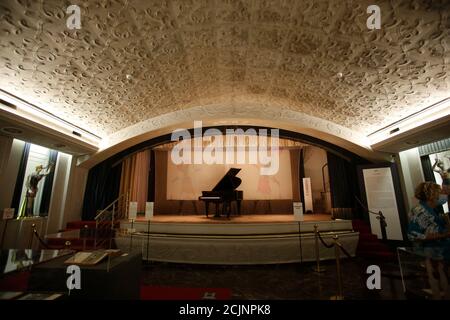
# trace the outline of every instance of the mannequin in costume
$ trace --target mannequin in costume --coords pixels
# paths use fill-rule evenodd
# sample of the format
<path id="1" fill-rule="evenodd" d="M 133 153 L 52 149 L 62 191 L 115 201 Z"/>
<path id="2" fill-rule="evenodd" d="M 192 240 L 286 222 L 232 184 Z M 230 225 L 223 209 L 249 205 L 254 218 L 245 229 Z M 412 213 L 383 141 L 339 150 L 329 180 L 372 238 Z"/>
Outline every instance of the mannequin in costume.
<path id="1" fill-rule="evenodd" d="M 436 160 L 432 168 L 435 172 L 439 173 L 442 179 L 442 192 L 450 196 L 450 168 L 445 169 L 443 161 L 436 158 Z"/>
<path id="2" fill-rule="evenodd" d="M 37 196 L 39 182 L 46 176 L 50 174 L 54 166 L 51 162 L 46 168 L 41 165 L 37 166 L 35 172 L 31 173 L 28 177 L 26 183 L 26 195 L 25 200 L 22 204 L 18 218 L 25 217 L 32 217 L 34 212 L 34 205 L 36 194 Z"/>

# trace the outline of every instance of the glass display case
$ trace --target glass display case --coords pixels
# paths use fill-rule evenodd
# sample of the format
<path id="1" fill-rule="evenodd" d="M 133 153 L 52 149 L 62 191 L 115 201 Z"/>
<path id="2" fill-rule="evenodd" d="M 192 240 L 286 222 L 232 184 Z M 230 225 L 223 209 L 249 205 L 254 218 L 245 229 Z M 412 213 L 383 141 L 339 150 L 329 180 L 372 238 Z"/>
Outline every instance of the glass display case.
<path id="1" fill-rule="evenodd" d="M 450 246 L 436 246 L 434 247 L 401 247 L 397 248 L 398 258 L 403 287 L 406 296 L 410 298 L 418 298 L 439 300 L 443 299 L 450 300 L 450 289 L 449 285 L 450 265 Z"/>
<path id="2" fill-rule="evenodd" d="M 69 250 L 49 250 L 13 249 L 8 250 L 0 250 L 0 276 L 8 274 L 13 272 L 27 270 L 33 265 L 45 262 L 55 258 L 73 253 L 75 251 Z"/>

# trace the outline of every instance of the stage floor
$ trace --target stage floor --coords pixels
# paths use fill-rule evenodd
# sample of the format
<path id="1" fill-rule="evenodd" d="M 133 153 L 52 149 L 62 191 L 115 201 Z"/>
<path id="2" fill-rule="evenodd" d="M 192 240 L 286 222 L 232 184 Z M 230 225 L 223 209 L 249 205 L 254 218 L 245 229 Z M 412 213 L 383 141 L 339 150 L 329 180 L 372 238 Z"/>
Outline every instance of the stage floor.
<path id="1" fill-rule="evenodd" d="M 210 215 L 208 218 L 204 215 L 155 215 L 152 220 L 152 222 L 163 223 L 210 223 L 214 224 L 219 223 L 224 223 L 228 224 L 233 223 L 279 223 L 294 222 L 294 214 L 277 214 L 267 215 L 263 214 L 259 215 L 253 215 L 231 216 L 229 219 L 224 216 L 220 217 L 214 217 Z M 304 222 L 319 221 L 331 221 L 331 214 L 304 214 Z M 136 222 L 145 221 L 144 216 L 138 216 Z"/>

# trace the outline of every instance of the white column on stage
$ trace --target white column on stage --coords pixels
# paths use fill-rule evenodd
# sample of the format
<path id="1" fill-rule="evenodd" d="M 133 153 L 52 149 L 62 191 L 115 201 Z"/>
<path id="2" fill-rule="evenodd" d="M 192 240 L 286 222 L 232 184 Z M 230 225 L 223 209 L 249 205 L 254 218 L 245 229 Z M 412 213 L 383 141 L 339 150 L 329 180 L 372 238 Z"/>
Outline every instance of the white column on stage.
<path id="1" fill-rule="evenodd" d="M 137 216 L 137 209 L 138 203 L 136 202 L 129 202 L 129 206 L 128 219 L 131 220 L 136 220 Z"/>
<path id="2" fill-rule="evenodd" d="M 309 178 L 304 178 L 302 179 L 303 185 L 304 196 L 305 206 L 305 211 L 311 210 L 313 213 L 313 200 L 311 184 L 311 179 Z"/>

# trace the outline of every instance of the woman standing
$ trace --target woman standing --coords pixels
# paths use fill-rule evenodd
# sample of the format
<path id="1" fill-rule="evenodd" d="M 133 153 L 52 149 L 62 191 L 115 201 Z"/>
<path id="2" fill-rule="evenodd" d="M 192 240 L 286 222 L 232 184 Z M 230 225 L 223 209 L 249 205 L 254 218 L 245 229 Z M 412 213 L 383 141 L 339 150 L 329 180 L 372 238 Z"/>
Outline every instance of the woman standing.
<path id="1" fill-rule="evenodd" d="M 410 241 L 418 241 L 425 245 L 439 245 L 441 240 L 448 241 L 450 235 L 448 221 L 442 216 L 435 212 L 434 208 L 447 202 L 447 194 L 441 194 L 442 189 L 438 184 L 431 182 L 423 182 L 418 185 L 415 191 L 415 197 L 419 200 L 419 204 L 413 208 L 412 208 L 409 216 L 408 237 Z"/>

